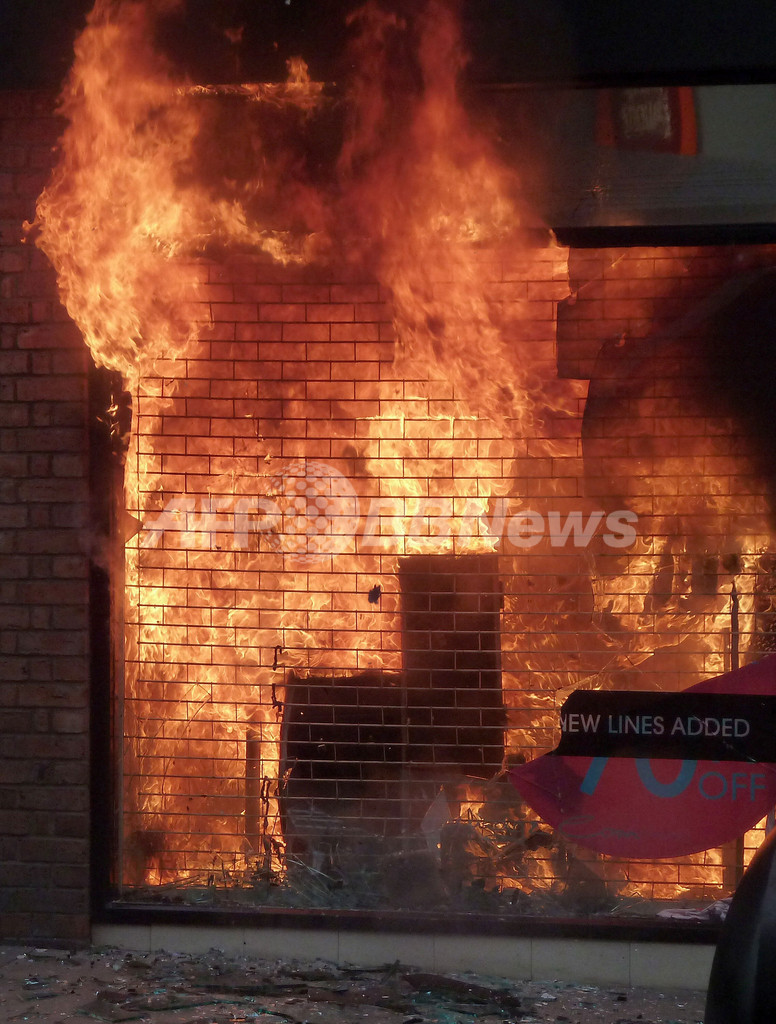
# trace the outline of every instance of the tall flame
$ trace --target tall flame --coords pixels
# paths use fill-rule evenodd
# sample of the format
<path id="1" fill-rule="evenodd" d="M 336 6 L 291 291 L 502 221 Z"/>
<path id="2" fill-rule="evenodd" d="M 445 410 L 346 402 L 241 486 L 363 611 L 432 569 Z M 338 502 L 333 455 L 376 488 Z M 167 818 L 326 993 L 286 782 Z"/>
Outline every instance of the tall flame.
<path id="1" fill-rule="evenodd" d="M 201 181 L 197 149 L 208 124 L 201 97 L 207 93 L 178 77 L 153 45 L 155 23 L 161 15 L 181 5 L 180 0 L 98 0 L 75 46 L 75 61 L 61 98 L 60 111 L 70 121 L 61 141 L 60 158 L 53 179 L 37 202 L 37 242 L 55 265 L 64 305 L 83 333 L 97 364 L 120 371 L 129 384 L 143 375 L 155 358 L 177 358 L 196 336 L 204 308 L 196 303 L 197 268 L 185 260 L 215 242 L 248 245 L 284 263 L 309 258 L 310 238 L 297 246 L 289 231 L 270 228 L 251 217 L 246 198 L 274 186 L 259 150 L 251 179 L 231 198 L 215 195 Z M 241 96 L 309 112 L 319 101 L 322 86 L 310 83 L 303 61 L 292 62 L 286 87 L 244 87 Z"/>
<path id="2" fill-rule="evenodd" d="M 391 289 L 400 348 L 399 362 L 405 378 L 423 377 L 433 365 L 442 366 L 455 383 L 458 398 L 468 400 L 476 410 L 515 420 L 519 433 L 525 404 L 539 391 L 525 386 L 532 383 L 524 352 L 517 358 L 503 313 L 488 297 L 489 268 L 477 259 L 477 249 L 515 242 L 527 219 L 515 173 L 498 160 L 486 136 L 474 127 L 461 105 L 458 85 L 465 60 L 457 22 L 448 4 L 433 0 L 422 8 L 415 24 L 419 84 L 398 104 L 391 95 L 391 76 L 396 74 L 394 60 L 409 27 L 370 2 L 353 17 L 364 27 L 358 71 L 350 90 L 350 129 L 340 156 L 339 171 L 364 235 L 378 250 L 378 277 Z"/>

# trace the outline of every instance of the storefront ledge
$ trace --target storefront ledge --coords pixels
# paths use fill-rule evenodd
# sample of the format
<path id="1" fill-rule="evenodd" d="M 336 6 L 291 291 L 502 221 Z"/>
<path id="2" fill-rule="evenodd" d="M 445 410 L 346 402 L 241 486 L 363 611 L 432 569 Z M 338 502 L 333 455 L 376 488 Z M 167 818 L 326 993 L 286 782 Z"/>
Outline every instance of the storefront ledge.
<path id="1" fill-rule="evenodd" d="M 463 915 L 438 920 L 436 930 L 427 919 L 410 922 L 409 915 L 401 914 L 402 922 L 384 913 L 368 924 L 344 913 L 321 915 L 300 914 L 297 920 L 278 914 L 263 917 L 198 911 L 165 913 L 158 908 L 122 907 L 120 912 L 106 913 L 92 925 L 92 943 L 142 951 L 164 950 L 199 954 L 215 947 L 231 954 L 246 954 L 264 958 L 323 959 L 337 963 L 376 966 L 396 961 L 432 971 L 467 971 L 522 980 L 668 989 L 706 989 L 717 937 L 709 926 L 689 928 L 671 921 L 669 928 L 638 921 L 531 920 L 486 922 Z M 468 930 L 459 918 L 468 918 Z"/>

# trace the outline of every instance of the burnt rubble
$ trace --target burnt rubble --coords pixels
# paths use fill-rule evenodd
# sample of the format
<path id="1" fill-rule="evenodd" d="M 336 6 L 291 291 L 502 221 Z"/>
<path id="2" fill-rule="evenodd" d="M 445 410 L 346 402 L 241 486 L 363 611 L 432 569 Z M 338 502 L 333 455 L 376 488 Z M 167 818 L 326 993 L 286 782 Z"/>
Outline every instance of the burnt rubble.
<path id="1" fill-rule="evenodd" d="M 514 981 L 462 973 L 434 973 L 396 963 L 371 967 L 289 959 L 265 960 L 212 949 L 205 953 L 136 952 L 107 948 L 70 951 L 0 946 L 0 1016 L 4 1021 L 43 1024 L 66 1021 L 92 1020 L 108 1022 L 139 1021 L 151 1024 L 235 1024 L 254 1021 L 266 1024 L 534 1024 L 549 1022 L 576 1024 L 701 1024 L 704 993 L 665 993 L 641 989 L 612 990 L 586 985 Z"/>

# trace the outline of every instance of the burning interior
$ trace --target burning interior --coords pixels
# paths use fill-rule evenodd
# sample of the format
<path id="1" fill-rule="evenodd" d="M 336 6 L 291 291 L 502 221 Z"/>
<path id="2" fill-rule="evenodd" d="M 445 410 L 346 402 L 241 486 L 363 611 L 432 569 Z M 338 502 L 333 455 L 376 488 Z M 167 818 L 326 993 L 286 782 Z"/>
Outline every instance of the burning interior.
<path id="1" fill-rule="evenodd" d="M 311 82 L 302 60 L 290 62 L 285 83 L 210 87 L 184 80 L 154 48 L 153 4 L 99 2 L 82 36 L 62 107 L 69 120 L 55 177 L 38 202 L 37 241 L 57 268 L 63 298 L 102 371 L 111 531 L 98 555 L 111 572 L 114 658 L 115 897 L 127 901 L 164 898 L 256 907 L 465 910 L 538 914 L 649 913 L 674 900 L 712 901 L 729 893 L 763 834 L 763 823 L 736 844 L 667 861 L 620 860 L 587 851 L 539 821 L 507 779 L 506 770 L 556 746 L 559 706 L 574 688 L 681 689 L 771 650 L 774 625 L 773 454 L 767 392 L 772 366 L 774 248 L 764 245 L 568 249 L 543 228 L 522 187 L 542 170 L 515 164 L 492 139 L 490 114 L 459 98 L 464 56 L 451 6 L 431 0 L 408 18 L 370 2 L 351 15 L 350 75 L 335 86 Z"/>

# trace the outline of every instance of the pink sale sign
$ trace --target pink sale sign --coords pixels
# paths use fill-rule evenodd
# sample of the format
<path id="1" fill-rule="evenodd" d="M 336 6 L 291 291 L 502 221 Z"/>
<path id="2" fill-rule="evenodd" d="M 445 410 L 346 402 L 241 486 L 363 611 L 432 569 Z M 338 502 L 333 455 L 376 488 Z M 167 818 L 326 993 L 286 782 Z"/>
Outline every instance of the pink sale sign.
<path id="1" fill-rule="evenodd" d="M 510 778 L 526 802 L 541 818 L 567 838 L 600 853 L 627 858 L 671 858 L 717 847 L 745 833 L 776 805 L 776 763 L 751 759 L 747 749 L 748 719 L 733 714 L 725 718 L 690 716 L 683 722 L 677 715 L 671 729 L 672 718 L 656 713 L 649 716 L 601 716 L 567 715 L 563 725 L 571 729 L 608 720 L 610 732 L 600 756 L 552 753 L 510 770 Z M 695 695 L 722 695 L 726 708 L 734 707 L 730 697 L 776 697 L 776 654 L 763 660 L 692 686 L 681 693 L 692 697 L 692 708 L 699 706 Z M 638 738 L 645 754 L 653 744 L 656 756 L 616 756 L 618 738 L 610 733 L 623 731 L 628 719 L 652 735 Z M 725 759 L 704 758 L 693 745 L 693 733 L 700 733 L 699 743 L 708 743 L 710 734 L 732 750 Z M 686 741 L 688 753 L 684 758 L 662 755 Z M 666 747 L 668 731 L 680 736 Z M 588 746 L 595 746 L 595 735 L 586 739 Z M 719 736 L 725 731 L 729 734 L 729 741 Z"/>

